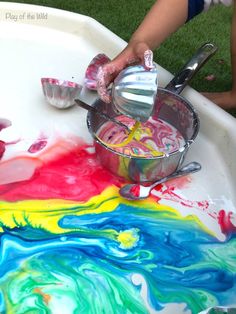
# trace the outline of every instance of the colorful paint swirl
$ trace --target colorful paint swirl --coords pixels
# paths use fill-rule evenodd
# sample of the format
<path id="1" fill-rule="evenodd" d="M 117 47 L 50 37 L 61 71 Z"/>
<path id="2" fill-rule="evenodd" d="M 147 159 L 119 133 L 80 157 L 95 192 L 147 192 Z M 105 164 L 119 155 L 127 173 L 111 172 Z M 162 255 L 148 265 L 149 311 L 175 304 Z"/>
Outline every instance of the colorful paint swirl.
<path id="1" fill-rule="evenodd" d="M 123 153 L 129 156 L 138 156 L 151 157 L 160 155 L 165 154 L 169 154 L 180 149 L 185 145 L 185 141 L 183 137 L 179 131 L 174 127 L 168 123 L 163 120 L 150 118 L 147 122 L 141 123 L 133 135 L 133 139 L 129 141 L 126 145 L 121 145 L 126 142 L 128 138 L 128 134 L 126 129 L 114 124 L 113 122 L 108 122 L 104 123 L 97 133 L 97 136 L 104 142 L 114 150 L 120 153 Z M 131 129 L 134 127 L 135 120 L 123 115 L 120 115 L 115 118 Z"/>
<path id="2" fill-rule="evenodd" d="M 231 304 L 235 301 L 236 289 L 236 244 L 235 229 L 228 228 L 223 216 L 214 223 L 224 225 L 222 230 L 227 236 L 226 241 L 221 241 L 195 216 L 191 215 L 184 217 L 176 210 L 160 203 L 160 199 L 153 196 L 146 201 L 136 202 L 129 202 L 119 198 L 118 189 L 124 183 L 100 166 L 91 147 L 85 144 L 65 152 L 54 159 L 50 159 L 38 168 L 30 180 L 1 185 L 0 190 L 1 200 L 0 204 L 1 240 L 0 313 L 20 314 L 27 313 L 82 313 L 108 313 L 156 313 L 170 304 L 175 304 L 177 313 L 181 313 L 177 304 L 182 304 L 194 314 L 210 306 Z M 42 150 L 46 150 L 47 144 Z"/>

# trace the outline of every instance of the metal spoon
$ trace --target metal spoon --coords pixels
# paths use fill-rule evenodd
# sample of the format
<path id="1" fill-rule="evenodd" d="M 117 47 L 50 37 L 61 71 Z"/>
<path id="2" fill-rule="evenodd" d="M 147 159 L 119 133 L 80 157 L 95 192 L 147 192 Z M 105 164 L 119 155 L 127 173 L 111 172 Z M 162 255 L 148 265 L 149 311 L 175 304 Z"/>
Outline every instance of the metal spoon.
<path id="1" fill-rule="evenodd" d="M 167 181 L 173 178 L 181 177 L 182 176 L 199 171 L 200 169 L 201 171 L 201 165 L 197 162 L 191 162 L 173 173 L 153 183 L 152 185 L 148 186 L 144 186 L 140 184 L 128 184 L 123 186 L 119 191 L 120 195 L 124 198 L 130 200 L 141 200 L 147 198 L 150 194 L 151 190 L 158 185 Z"/>
<path id="2" fill-rule="evenodd" d="M 74 102 L 79 106 L 86 110 L 95 112 L 95 113 L 104 118 L 107 120 L 112 121 L 114 123 L 115 123 L 124 128 L 130 133 L 130 131 L 129 127 L 118 120 L 114 119 L 116 118 L 111 117 L 108 115 L 100 111 L 96 108 L 90 105 L 89 105 L 78 99 L 75 99 Z"/>

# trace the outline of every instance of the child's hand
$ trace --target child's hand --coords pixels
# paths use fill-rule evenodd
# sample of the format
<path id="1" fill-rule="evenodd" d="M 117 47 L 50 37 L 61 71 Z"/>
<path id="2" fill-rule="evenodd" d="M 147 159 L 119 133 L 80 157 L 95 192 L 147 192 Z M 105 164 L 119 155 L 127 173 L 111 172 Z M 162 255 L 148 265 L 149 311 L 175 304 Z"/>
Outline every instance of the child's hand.
<path id="1" fill-rule="evenodd" d="M 143 64 L 144 68 L 151 69 L 153 66 L 153 53 L 145 43 L 137 43 L 131 41 L 127 47 L 112 61 L 99 68 L 97 78 L 97 90 L 99 95 L 103 101 L 108 103 L 111 102 L 111 96 L 107 89 L 114 80 L 119 73 L 125 68 L 131 65 L 139 64 Z"/>

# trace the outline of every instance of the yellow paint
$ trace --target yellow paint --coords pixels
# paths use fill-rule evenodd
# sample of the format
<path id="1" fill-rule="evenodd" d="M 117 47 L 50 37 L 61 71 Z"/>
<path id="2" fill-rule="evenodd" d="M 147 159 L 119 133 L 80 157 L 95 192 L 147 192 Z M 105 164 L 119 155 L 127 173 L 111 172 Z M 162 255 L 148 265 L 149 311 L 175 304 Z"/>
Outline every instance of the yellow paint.
<path id="1" fill-rule="evenodd" d="M 118 144 L 113 144 L 107 143 L 103 141 L 98 137 L 99 141 L 105 145 L 112 148 L 116 148 L 123 147 L 130 143 L 134 137 L 136 131 L 139 127 L 140 126 L 140 122 L 138 121 L 136 121 L 134 126 L 131 131 L 131 132 L 126 139 L 122 142 Z"/>
<path id="2" fill-rule="evenodd" d="M 29 200 L 14 202 L 8 202 L 0 201 L 0 221 L 2 225 L 9 228 L 22 227 L 30 225 L 34 228 L 42 228 L 54 234 L 61 234 L 77 230 L 84 230 L 79 228 L 68 229 L 62 228 L 58 225 L 59 220 L 65 216 L 70 215 L 82 216 L 88 214 L 97 214 L 114 211 L 120 204 L 128 205 L 153 211 L 161 211 L 162 218 L 165 218 L 184 219 L 176 210 L 169 206 L 157 203 L 154 199 L 148 199 L 140 201 L 129 201 L 124 199 L 119 196 L 119 188 L 115 186 L 110 186 L 103 191 L 100 195 L 92 196 L 86 203 L 60 199 L 38 200 Z M 134 240 L 129 232 L 120 233 L 115 230 L 106 229 L 108 230 L 101 230 L 99 234 L 115 240 L 121 243 L 127 248 Z M 184 218 L 186 222 L 194 219 L 205 230 L 209 231 L 200 221 L 196 216 L 189 216 Z M 0 227 L 0 232 L 3 232 L 3 228 Z"/>
<path id="3" fill-rule="evenodd" d="M 152 133 L 150 128 L 146 127 L 145 128 L 142 124 L 142 127 L 137 129 L 135 133 L 135 139 L 138 141 L 140 141 L 143 134 L 144 132 L 147 136 L 152 137 Z"/>
<path id="4" fill-rule="evenodd" d="M 129 249 L 134 247 L 137 242 L 139 238 L 137 234 L 135 234 L 133 230 L 125 230 L 127 231 L 122 231 L 118 234 L 117 239 L 118 242 L 120 242 L 121 246 L 126 249 Z"/>
<path id="5" fill-rule="evenodd" d="M 128 136 L 123 142 L 116 144 L 112 144 L 104 142 L 101 138 L 97 137 L 100 142 L 106 146 L 112 148 L 118 148 L 123 147 L 129 144 L 133 139 L 139 142 L 143 133 L 142 129 L 140 127 L 141 123 L 138 121 L 136 121 L 134 126 L 131 131 L 131 132 Z M 150 151 L 151 155 L 155 157 L 162 156 L 164 155 L 163 152 L 158 151 L 154 150 L 152 146 L 149 144 L 142 143 L 142 145 L 148 149 Z M 149 128 L 145 128 L 145 134 L 148 134 L 151 138 L 152 134 L 151 131 Z M 132 156 L 145 157 L 147 156 L 145 155 L 132 153 Z M 126 154 L 129 155 L 129 153 Z"/>
<path id="6" fill-rule="evenodd" d="M 29 200 L 12 203 L 4 202 L 0 202 L 0 221 L 5 225 L 10 228 L 25 226 L 29 224 L 34 227 L 40 227 L 57 234 L 67 232 L 72 230 L 65 229 L 58 226 L 58 221 L 66 215 L 84 215 L 90 213 L 96 214 L 113 211 L 119 205 L 119 199 L 116 195 L 114 198 L 114 191 L 118 188 L 111 187 L 105 190 L 104 189 L 103 194 L 92 197 L 89 201 L 84 203 L 58 199 L 40 200 Z M 0 232 L 3 231 L 0 227 Z"/>

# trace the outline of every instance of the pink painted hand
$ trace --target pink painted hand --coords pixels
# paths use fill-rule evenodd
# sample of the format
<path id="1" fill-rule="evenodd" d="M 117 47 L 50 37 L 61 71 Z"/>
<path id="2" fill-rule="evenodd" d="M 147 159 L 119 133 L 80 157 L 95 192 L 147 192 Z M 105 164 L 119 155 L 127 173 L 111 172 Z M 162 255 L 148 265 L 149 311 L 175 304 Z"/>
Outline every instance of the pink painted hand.
<path id="1" fill-rule="evenodd" d="M 153 53 L 149 48 L 146 43 L 140 42 L 131 41 L 128 45 L 115 59 L 99 68 L 97 76 L 97 89 L 98 93 L 102 100 L 108 103 L 111 102 L 111 97 L 108 91 L 108 87 L 114 80 L 121 70 L 131 65 L 142 64 L 145 68 L 150 69 L 153 67 Z"/>

